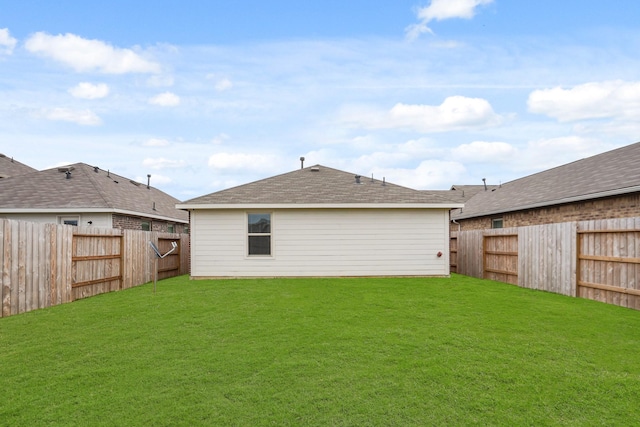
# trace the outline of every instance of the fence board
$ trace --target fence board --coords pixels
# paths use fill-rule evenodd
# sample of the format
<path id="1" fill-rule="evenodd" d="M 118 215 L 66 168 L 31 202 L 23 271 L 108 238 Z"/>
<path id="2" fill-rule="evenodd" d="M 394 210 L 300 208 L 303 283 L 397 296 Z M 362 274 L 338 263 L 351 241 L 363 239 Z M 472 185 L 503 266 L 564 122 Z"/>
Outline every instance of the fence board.
<path id="1" fill-rule="evenodd" d="M 46 224 L 0 219 L 0 318 L 32 310 L 70 302 L 77 299 L 136 286 L 153 281 L 154 254 L 149 245 L 149 240 L 163 247 L 173 241 L 179 242 L 179 249 L 174 256 L 168 256 L 159 279 L 189 273 L 189 236 L 185 235 L 142 231 Z"/>
<path id="2" fill-rule="evenodd" d="M 11 288 L 10 284 L 11 284 L 9 272 L 10 272 L 10 251 L 11 247 L 10 226 L 8 222 L 0 222 L 0 266 L 2 267 L 2 271 L 0 274 L 0 283 L 1 309 L 0 313 L 2 317 L 11 315 L 10 308 Z"/>
<path id="3" fill-rule="evenodd" d="M 639 217 L 638 218 L 620 219 L 590 221 L 582 223 L 578 232 L 580 244 L 578 258 L 579 265 L 578 278 L 578 296 L 630 308 L 639 309 L 640 292 L 637 280 L 640 265 L 640 252 L 637 248 L 640 237 Z"/>
<path id="4" fill-rule="evenodd" d="M 640 310 L 640 217 L 630 218 L 576 222 L 530 226 L 513 229 L 460 231 L 456 233 L 457 272 L 479 278 L 485 277 L 507 281 L 513 272 L 507 261 L 501 258 L 514 257 L 507 241 L 503 236 L 510 233 L 517 234 L 517 286 L 590 299 Z M 482 234 L 486 240 L 483 247 Z"/>

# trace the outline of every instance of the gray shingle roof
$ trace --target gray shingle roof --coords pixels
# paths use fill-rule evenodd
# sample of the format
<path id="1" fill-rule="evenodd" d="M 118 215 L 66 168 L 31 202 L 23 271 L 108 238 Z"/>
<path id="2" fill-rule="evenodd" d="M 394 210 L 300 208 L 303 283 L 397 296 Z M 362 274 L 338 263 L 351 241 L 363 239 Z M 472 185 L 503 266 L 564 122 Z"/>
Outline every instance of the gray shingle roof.
<path id="1" fill-rule="evenodd" d="M 188 214 L 174 207 L 180 201 L 153 187 L 147 188 L 146 184 L 136 183 L 125 177 L 81 163 L 7 178 L 0 180 L 0 212 L 4 209 L 76 209 L 80 212 L 84 209 L 103 209 L 107 211 L 127 211 L 148 217 L 162 217 L 188 223 Z M 68 180 L 64 169 L 69 169 L 71 173 Z"/>
<path id="2" fill-rule="evenodd" d="M 220 191 L 185 201 L 183 205 L 195 205 L 260 204 L 270 205 L 283 204 L 404 204 L 409 203 L 432 204 L 442 204 L 446 207 L 457 203 L 446 196 L 444 192 L 415 190 L 390 183 L 364 176 L 360 177 L 360 184 L 356 183 L 355 174 L 342 171 L 319 165 L 313 166 Z"/>
<path id="3" fill-rule="evenodd" d="M 496 214 L 597 198 L 609 195 L 622 194 L 640 191 L 640 142 L 631 145 L 580 160 L 506 183 L 490 191 L 482 191 L 467 201 L 461 213 L 456 211 L 452 216 L 455 220 Z"/>
<path id="4" fill-rule="evenodd" d="M 28 173 L 35 172 L 38 170 L 27 165 L 21 163 L 5 155 L 0 153 L 0 178 L 5 178 L 13 176 L 22 175 Z"/>
<path id="5" fill-rule="evenodd" d="M 485 185 L 453 185 L 449 191 L 450 191 L 451 196 L 454 200 L 458 200 L 462 202 L 465 202 L 474 196 L 478 193 L 485 190 Z M 486 188 L 490 190 L 498 186 L 491 186 L 487 185 Z"/>

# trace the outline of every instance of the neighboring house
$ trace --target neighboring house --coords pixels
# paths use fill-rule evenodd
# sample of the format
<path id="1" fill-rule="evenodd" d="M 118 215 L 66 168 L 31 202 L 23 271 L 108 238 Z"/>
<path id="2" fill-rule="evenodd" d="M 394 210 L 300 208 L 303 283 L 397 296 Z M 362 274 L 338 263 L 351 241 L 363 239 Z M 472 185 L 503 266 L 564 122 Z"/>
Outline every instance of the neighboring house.
<path id="1" fill-rule="evenodd" d="M 37 171 L 38 170 L 14 160 L 1 153 L 0 154 L 0 179 L 7 178 L 13 176 L 21 175 Z"/>
<path id="2" fill-rule="evenodd" d="M 449 210 L 463 205 L 444 197 L 445 192 L 424 192 L 317 165 L 195 198 L 177 206 L 189 211 L 191 220 L 191 274 L 192 278 L 312 276 L 449 276 Z"/>
<path id="3" fill-rule="evenodd" d="M 631 145 L 580 160 L 506 183 L 498 187 L 479 192 L 465 202 L 464 208 L 453 210 L 452 215 L 452 230 L 465 230 L 510 227 L 588 220 L 633 217 L 640 216 L 640 142 Z"/>
<path id="4" fill-rule="evenodd" d="M 155 188 L 83 163 L 77 163 L 72 165 L 27 173 L 0 179 L 0 217 L 28 221 L 127 229 L 146 230 L 181 233 L 188 231 L 188 213 L 175 208 L 178 200 Z M 5 163 L 0 162 L 3 171 Z"/>

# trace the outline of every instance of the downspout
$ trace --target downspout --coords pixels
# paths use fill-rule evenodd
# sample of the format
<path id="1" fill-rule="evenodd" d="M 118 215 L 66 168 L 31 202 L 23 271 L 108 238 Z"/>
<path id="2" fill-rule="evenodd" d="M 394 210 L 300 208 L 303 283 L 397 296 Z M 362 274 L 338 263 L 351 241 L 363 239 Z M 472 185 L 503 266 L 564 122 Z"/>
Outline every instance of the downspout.
<path id="1" fill-rule="evenodd" d="M 461 224 L 456 221 L 455 219 L 451 219 L 451 222 L 457 225 L 458 227 L 458 232 L 462 231 L 461 230 Z"/>

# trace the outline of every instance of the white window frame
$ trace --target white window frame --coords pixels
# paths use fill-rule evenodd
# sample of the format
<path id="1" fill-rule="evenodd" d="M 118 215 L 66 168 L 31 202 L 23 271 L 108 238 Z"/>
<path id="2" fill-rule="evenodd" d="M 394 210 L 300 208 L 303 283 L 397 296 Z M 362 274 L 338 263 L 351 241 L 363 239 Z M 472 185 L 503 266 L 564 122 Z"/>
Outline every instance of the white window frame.
<path id="1" fill-rule="evenodd" d="M 273 237 L 274 225 L 274 213 L 271 211 L 249 211 L 245 213 L 245 242 L 246 248 L 245 253 L 247 258 L 274 258 L 274 241 Z M 269 233 L 253 233 L 249 232 L 249 215 L 269 215 L 270 227 Z M 269 236 L 269 254 L 250 254 L 250 248 L 249 241 L 251 236 Z"/>
<path id="2" fill-rule="evenodd" d="M 71 215 L 67 216 L 58 216 L 58 223 L 64 225 L 68 225 L 76 226 L 80 225 L 80 220 L 81 220 L 79 215 Z M 65 224 L 65 221 L 75 221 L 76 223 L 75 225 L 73 224 Z"/>

